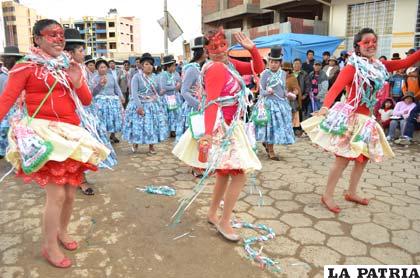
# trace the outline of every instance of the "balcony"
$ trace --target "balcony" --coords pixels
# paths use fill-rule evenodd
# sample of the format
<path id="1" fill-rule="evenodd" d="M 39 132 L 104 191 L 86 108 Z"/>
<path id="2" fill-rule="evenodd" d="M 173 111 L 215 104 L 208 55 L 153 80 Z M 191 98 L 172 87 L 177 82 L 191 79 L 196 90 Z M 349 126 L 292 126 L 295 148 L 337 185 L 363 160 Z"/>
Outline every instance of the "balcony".
<path id="1" fill-rule="evenodd" d="M 260 9 L 259 5 L 255 4 L 244 4 L 212 13 L 203 17 L 203 23 L 208 24 L 214 23 L 218 23 L 220 21 L 228 20 L 232 19 L 249 14 L 263 14 L 267 12 L 269 12 L 268 11 Z"/>
<path id="2" fill-rule="evenodd" d="M 331 3 L 331 0 L 307 0 L 303 1 L 287 0 L 260 0 L 260 8 L 263 9 L 269 9 L 276 10 L 281 9 L 279 10 L 286 9 L 300 9 L 306 6 L 310 6 L 317 5 L 321 4 L 323 2 L 329 4 Z"/>
<path id="3" fill-rule="evenodd" d="M 96 29 L 96 33 L 99 34 L 106 34 L 107 30 L 105 29 Z"/>
<path id="4" fill-rule="evenodd" d="M 98 54 L 107 54 L 108 52 L 108 50 L 106 49 L 97 49 L 96 52 Z"/>

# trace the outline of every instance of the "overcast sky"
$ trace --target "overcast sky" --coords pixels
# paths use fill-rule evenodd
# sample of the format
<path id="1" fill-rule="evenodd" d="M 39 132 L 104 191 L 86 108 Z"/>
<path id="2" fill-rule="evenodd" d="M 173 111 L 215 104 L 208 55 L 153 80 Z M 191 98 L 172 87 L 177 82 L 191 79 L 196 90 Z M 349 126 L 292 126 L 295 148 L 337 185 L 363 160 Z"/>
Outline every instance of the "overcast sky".
<path id="1" fill-rule="evenodd" d="M 164 0 L 139 0 L 135 1 L 121 0 L 68 0 L 62 1 L 40 0 L 21 0 L 20 3 L 35 9 L 43 16 L 55 19 L 74 17 L 72 18 L 80 18 L 83 16 L 106 16 L 107 12 L 112 8 L 116 8 L 120 16 L 134 16 L 140 18 L 141 42 L 141 46 L 142 52 L 160 53 L 164 51 L 163 36 L 163 31 L 156 21 L 163 16 L 163 6 Z M 169 53 L 177 55 L 182 54 L 182 43 L 183 39 L 189 40 L 201 34 L 201 0 L 167 0 L 168 4 L 168 9 L 183 30 L 184 35 L 173 42 L 169 42 Z"/>

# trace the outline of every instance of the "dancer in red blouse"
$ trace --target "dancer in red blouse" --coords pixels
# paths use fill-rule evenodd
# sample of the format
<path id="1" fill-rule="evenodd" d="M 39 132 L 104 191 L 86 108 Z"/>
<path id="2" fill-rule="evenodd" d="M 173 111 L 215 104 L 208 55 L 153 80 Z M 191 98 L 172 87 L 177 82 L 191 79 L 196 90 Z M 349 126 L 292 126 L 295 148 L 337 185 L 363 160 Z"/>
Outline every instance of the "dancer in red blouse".
<path id="1" fill-rule="evenodd" d="M 74 250 L 78 248 L 78 243 L 69 236 L 67 229 L 71 216 L 76 188 L 82 183 L 84 170 L 97 170 L 97 165 L 108 156 L 109 150 L 93 138 L 89 132 L 79 126 L 80 120 L 78 115 L 83 115 L 82 106 L 90 104 L 92 97 L 82 73 L 80 66 L 75 61 L 71 61 L 63 52 L 65 43 L 63 27 L 55 20 L 45 19 L 39 21 L 34 25 L 33 32 L 35 47 L 31 49 L 31 53 L 23 58 L 23 62 L 17 64 L 10 72 L 9 81 L 0 99 L 0 118 L 1 120 L 19 98 L 20 108 L 20 117 L 13 120 L 9 134 L 9 148 L 5 158 L 17 169 L 18 175 L 26 182 L 34 181 L 46 190 L 46 202 L 43 220 L 43 230 L 44 240 L 42 246 L 42 255 L 53 265 L 60 268 L 71 267 L 72 261 L 64 255 L 58 246 L 60 242 L 66 250 Z M 26 105 L 27 115 L 22 114 Z"/>
<path id="2" fill-rule="evenodd" d="M 349 58 L 349 62 L 341 71 L 336 81 L 329 91 L 322 107 L 316 117 L 312 117 L 302 124 L 313 142 L 336 155 L 336 160 L 330 171 L 325 192 L 321 200 L 329 210 L 335 213 L 339 213 L 340 209 L 334 201 L 333 196 L 336 185 L 350 161 L 354 160 L 355 164 L 350 176 L 349 188 L 344 197 L 348 201 L 367 206 L 370 201 L 357 195 L 357 187 L 365 166 L 370 159 L 377 163 L 384 157 L 390 157 L 394 156 L 381 127 L 371 116 L 377 100 L 375 95 L 383 86 L 389 72 L 408 67 L 420 59 L 420 50 L 403 60 L 380 61 L 375 58 L 377 47 L 377 36 L 371 28 L 364 28 L 354 37 L 354 47 L 355 53 Z M 348 94 L 348 97 L 345 104 L 338 103 L 330 109 L 336 98 L 345 87 Z"/>
<path id="3" fill-rule="evenodd" d="M 206 39 L 205 47 L 208 52 L 211 61 L 204 65 L 203 71 L 204 77 L 204 87 L 206 94 L 206 103 L 204 115 L 205 134 L 197 142 L 191 135 L 191 130 L 186 131 L 174 149 L 173 153 L 190 166 L 201 168 L 214 167 L 216 171 L 216 181 L 211 204 L 208 214 L 208 222 L 216 226 L 220 234 L 230 241 L 238 241 L 239 237 L 231 226 L 231 218 L 233 209 L 246 180 L 245 172 L 260 169 L 261 164 L 254 152 L 245 132 L 242 116 L 246 109 L 246 87 L 240 75 L 250 75 L 254 72 L 259 73 L 264 70 L 264 64 L 253 42 L 241 33 L 235 35 L 238 42 L 251 53 L 253 64 L 230 59 L 227 54 L 228 45 L 222 28 L 221 29 L 217 32 L 211 33 Z M 224 206 L 221 218 L 216 214 L 222 199 L 224 197 Z M 228 186 L 229 178 L 232 179 Z M 215 159 L 219 162 L 214 163 Z"/>

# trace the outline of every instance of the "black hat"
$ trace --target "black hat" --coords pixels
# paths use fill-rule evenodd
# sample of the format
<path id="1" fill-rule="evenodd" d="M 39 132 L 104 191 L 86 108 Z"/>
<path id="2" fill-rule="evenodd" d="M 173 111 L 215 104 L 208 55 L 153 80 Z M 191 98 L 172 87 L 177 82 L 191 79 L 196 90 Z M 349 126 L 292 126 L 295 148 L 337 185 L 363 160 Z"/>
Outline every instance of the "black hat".
<path id="1" fill-rule="evenodd" d="M 391 60 L 400 60 L 401 59 L 399 53 L 393 53 L 392 56 Z"/>
<path id="2" fill-rule="evenodd" d="M 84 59 L 84 63 L 87 64 L 91 62 L 95 63 L 95 59 L 90 55 L 85 55 Z"/>
<path id="3" fill-rule="evenodd" d="M 407 92 L 406 95 L 405 94 L 402 98 L 402 100 L 404 100 L 409 97 L 411 97 L 414 103 L 415 101 L 415 97 L 413 92 Z"/>
<path id="4" fill-rule="evenodd" d="M 85 40 L 82 39 L 79 31 L 76 29 L 70 28 L 72 29 L 65 29 L 64 32 L 65 42 L 68 43 L 72 43 L 85 44 Z"/>
<path id="5" fill-rule="evenodd" d="M 1 53 L 1 56 L 11 56 L 22 57 L 25 55 L 21 54 L 20 53 L 19 48 L 16 46 L 6 46 L 3 53 Z"/>
<path id="6" fill-rule="evenodd" d="M 109 64 L 105 59 L 101 58 L 100 58 L 96 60 L 95 65 L 96 70 L 101 62 L 102 63 L 106 64 L 106 65 L 109 69 Z"/>
<path id="7" fill-rule="evenodd" d="M 163 57 L 163 62 L 160 64 L 165 65 L 172 64 L 176 62 L 176 60 L 175 60 L 173 55 L 168 55 Z"/>
<path id="8" fill-rule="evenodd" d="M 269 54 L 268 53 L 268 58 L 272 60 L 281 60 L 283 56 L 282 53 L 282 48 L 279 46 L 275 46 L 273 47 L 272 47 Z"/>
<path id="9" fill-rule="evenodd" d="M 200 49 L 198 48 L 203 48 L 204 46 L 204 38 L 205 37 L 202 36 L 195 38 L 192 42 L 191 46 L 191 50 Z"/>
<path id="10" fill-rule="evenodd" d="M 154 64 L 154 59 L 150 53 L 143 53 L 141 57 L 140 58 L 140 63 L 142 63 L 146 61 L 152 62 L 151 63 L 153 66 Z"/>
<path id="11" fill-rule="evenodd" d="M 408 54 L 412 54 L 416 52 L 416 49 L 414 48 L 409 49 L 406 53 L 408 56 Z"/>

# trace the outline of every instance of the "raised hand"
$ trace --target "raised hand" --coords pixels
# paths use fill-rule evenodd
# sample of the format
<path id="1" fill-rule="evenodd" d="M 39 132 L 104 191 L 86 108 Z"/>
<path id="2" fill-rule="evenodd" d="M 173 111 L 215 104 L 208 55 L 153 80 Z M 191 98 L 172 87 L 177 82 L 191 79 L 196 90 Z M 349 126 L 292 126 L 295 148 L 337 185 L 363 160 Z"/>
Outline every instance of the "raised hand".
<path id="1" fill-rule="evenodd" d="M 67 68 L 67 73 L 73 85 L 76 89 L 81 87 L 82 85 L 83 79 L 83 75 L 82 70 L 80 66 L 77 62 L 73 61 L 71 61 L 68 70 Z"/>
<path id="2" fill-rule="evenodd" d="M 251 39 L 246 36 L 246 35 L 241 32 L 237 32 L 239 33 L 235 33 L 234 36 L 235 38 L 241 46 L 248 50 L 251 50 L 255 45 Z"/>

